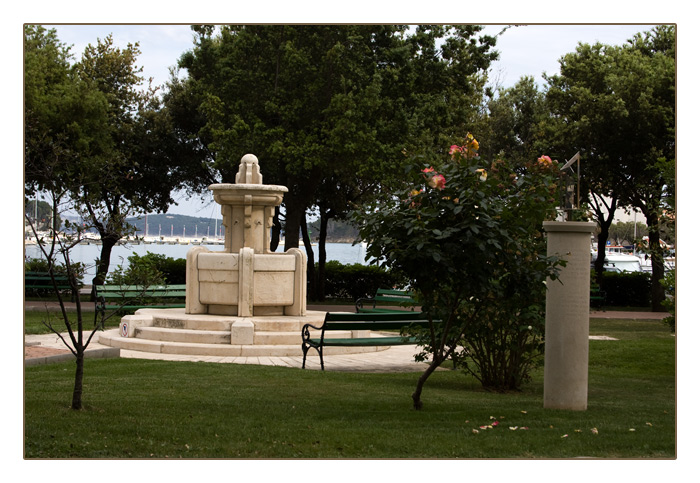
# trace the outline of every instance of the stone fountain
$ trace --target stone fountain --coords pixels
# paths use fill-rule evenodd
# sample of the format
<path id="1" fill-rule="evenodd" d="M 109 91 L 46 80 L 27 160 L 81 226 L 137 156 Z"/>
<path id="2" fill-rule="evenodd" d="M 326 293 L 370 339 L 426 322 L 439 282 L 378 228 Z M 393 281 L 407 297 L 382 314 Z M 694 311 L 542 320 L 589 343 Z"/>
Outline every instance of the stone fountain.
<path id="1" fill-rule="evenodd" d="M 235 184 L 216 184 L 209 186 L 216 202 L 220 204 L 225 230 L 224 251 L 213 251 L 201 246 L 190 249 L 187 255 L 186 280 L 186 307 L 182 309 L 141 309 L 121 319 L 120 329 L 100 333 L 100 343 L 129 350 L 170 354 L 228 357 L 284 356 L 301 356 L 301 329 L 306 322 L 320 327 L 326 313 L 306 310 L 306 254 L 300 249 L 292 248 L 283 253 L 270 252 L 270 235 L 275 207 L 282 203 L 287 187 L 263 184 L 257 157 L 249 153 L 241 159 Z M 385 349 L 385 347 L 339 348 L 328 349 L 327 354 L 366 352 Z M 337 333 L 338 337 L 350 337 L 354 334 Z"/>
<path id="2" fill-rule="evenodd" d="M 293 248 L 284 253 L 274 253 L 269 250 L 274 209 L 281 204 L 287 187 L 263 184 L 257 158 L 250 153 L 242 158 L 235 184 L 216 184 L 208 187 L 213 193 L 215 201 L 220 204 L 225 228 L 225 252 L 212 252 L 202 246 L 189 250 L 187 257 L 187 285 L 186 314 L 200 314 L 235 315 L 242 317 L 273 315 L 304 316 L 306 312 L 306 254 L 298 248 Z"/>

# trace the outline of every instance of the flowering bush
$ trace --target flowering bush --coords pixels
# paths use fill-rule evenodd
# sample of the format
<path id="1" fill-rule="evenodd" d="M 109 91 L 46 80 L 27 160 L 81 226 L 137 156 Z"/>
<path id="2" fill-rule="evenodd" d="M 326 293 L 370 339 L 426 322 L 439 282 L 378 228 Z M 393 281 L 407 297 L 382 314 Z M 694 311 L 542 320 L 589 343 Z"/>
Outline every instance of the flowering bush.
<path id="1" fill-rule="evenodd" d="M 433 321 L 430 329 L 417 333 L 423 340 L 423 349 L 416 358 L 431 361 L 429 367 L 421 377 L 413 397 L 416 408 L 421 408 L 420 395 L 424 381 L 445 359 L 452 358 L 478 377 L 484 386 L 501 389 L 516 388 L 524 381 L 540 347 L 544 326 L 545 279 L 556 277 L 558 260 L 546 257 L 546 248 L 542 231 L 542 222 L 555 216 L 558 175 L 557 163 L 546 156 L 524 167 L 516 168 L 503 159 L 487 163 L 478 156 L 478 142 L 469 134 L 462 145 L 453 145 L 444 159 L 432 159 L 428 165 L 421 158 L 410 161 L 407 167 L 408 185 L 405 191 L 386 197 L 368 211 L 355 214 L 362 238 L 368 242 L 367 255 L 381 261 L 383 265 L 404 274 L 422 302 L 424 310 Z"/>

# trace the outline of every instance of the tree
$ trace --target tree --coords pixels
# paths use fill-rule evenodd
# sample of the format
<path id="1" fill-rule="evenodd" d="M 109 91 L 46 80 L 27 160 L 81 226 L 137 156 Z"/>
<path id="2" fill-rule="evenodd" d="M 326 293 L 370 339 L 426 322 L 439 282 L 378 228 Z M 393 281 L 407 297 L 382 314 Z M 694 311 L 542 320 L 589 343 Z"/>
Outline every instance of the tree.
<path id="1" fill-rule="evenodd" d="M 54 292 L 58 300 L 63 323 L 63 327 L 55 327 L 51 322 L 45 322 L 46 326 L 58 336 L 75 357 L 76 366 L 71 404 L 71 408 L 75 410 L 82 409 L 83 382 L 84 368 L 84 354 L 99 326 L 94 327 L 86 333 L 80 297 L 80 287 L 79 274 L 76 266 L 70 260 L 70 249 L 80 242 L 80 237 L 59 237 L 57 230 L 50 228 L 48 237 L 39 236 L 30 217 L 26 215 L 26 220 L 37 238 L 39 247 L 43 254 L 46 261 Z M 55 278 L 59 271 L 58 257 L 62 257 L 65 272 L 71 289 L 71 299 L 75 300 L 76 314 L 76 322 L 72 323 L 67 312 L 62 293 L 58 286 Z M 55 198 L 52 204 L 55 216 L 59 216 L 59 204 Z M 67 332 L 67 339 L 62 332 Z"/>
<path id="2" fill-rule="evenodd" d="M 80 61 L 69 67 L 68 48 L 53 48 L 58 54 L 50 78 L 41 73 L 46 46 L 58 43 L 54 31 L 46 32 L 44 28 L 28 26 L 25 30 L 27 92 L 26 97 L 26 149 L 25 170 L 27 191 L 48 190 L 60 198 L 69 197 L 74 210 L 101 235 L 102 247 L 94 283 L 101 284 L 107 273 L 113 246 L 133 229 L 126 222 L 127 216 L 152 211 L 165 211 L 172 202 L 171 193 L 174 189 L 200 190 L 210 181 L 209 168 L 201 159 L 191 157 L 198 148 L 180 137 L 178 131 L 172 126 L 170 113 L 162 108 L 153 88 L 142 89 L 141 69 L 135 65 L 140 52 L 137 45 L 129 44 L 125 50 L 114 47 L 111 35 L 86 48 Z"/>
<path id="3" fill-rule="evenodd" d="M 636 243 L 643 237 L 648 235 L 648 231 L 646 225 L 640 222 L 635 223 L 633 222 L 619 222 L 611 224 L 609 231 L 609 236 L 615 245 L 623 245 L 621 244 L 630 245 Z"/>
<path id="4" fill-rule="evenodd" d="M 550 152 L 551 147 L 547 141 L 549 114 L 545 101 L 545 93 L 540 91 L 533 77 L 523 77 L 512 87 L 498 90 L 496 97 L 489 100 L 486 105 L 487 109 L 484 128 L 485 132 L 480 138 L 483 146 L 482 155 L 488 158 L 496 157 L 501 153 L 507 153 L 509 161 L 524 164 L 538 157 L 544 152 Z"/>
<path id="5" fill-rule="evenodd" d="M 60 42 L 53 30 L 48 31 L 40 26 L 27 25 L 24 30 L 25 54 L 25 191 L 28 197 L 39 191 L 46 193 L 50 203 L 48 216 L 59 221 L 61 211 L 65 208 L 70 190 L 77 188 L 74 182 L 77 153 L 74 134 L 82 126 L 99 138 L 99 130 L 93 131 L 89 128 L 99 128 L 99 113 L 104 104 L 100 98 L 85 90 L 83 85 L 70 81 L 69 48 Z M 38 244 L 46 260 L 48 272 L 51 276 L 67 335 L 67 340 L 59 328 L 49 323 L 48 327 L 60 338 L 77 359 L 71 407 L 76 410 L 82 408 L 84 353 L 98 327 L 96 327 L 85 337 L 79 290 L 79 275 L 70 259 L 70 250 L 80 239 L 80 232 L 75 238 L 58 236 L 58 225 L 48 226 L 48 236 L 39 236 L 32 214 L 25 215 L 26 222 L 37 238 Z M 61 291 L 57 287 L 55 280 L 59 257 L 63 259 L 73 298 L 76 302 L 76 324 L 72 324 L 68 316 Z M 25 196 L 25 207 L 29 204 Z"/>
<path id="6" fill-rule="evenodd" d="M 214 165 L 224 182 L 232 182 L 239 158 L 250 151 L 259 157 L 266 182 L 289 187 L 284 202 L 285 247 L 297 247 L 300 228 L 305 222 L 306 212 L 315 204 L 321 208 L 323 217 L 342 216 L 349 202 L 361 202 L 352 193 L 340 207 L 332 186 L 358 183 L 358 192 L 368 193 L 393 184 L 404 160 L 401 151 L 416 153 L 444 143 L 464 130 L 480 103 L 487 67 L 497 55 L 489 50 L 496 44 L 493 37 L 474 38 L 481 28 L 477 26 L 419 26 L 409 35 L 407 26 L 370 25 L 256 26 L 222 26 L 217 34 L 212 26 L 193 26 L 198 35 L 193 49 L 182 56 L 178 65 L 190 74 L 183 85 L 193 101 L 188 114 L 183 113 L 181 126 L 200 138 L 214 155 Z M 200 124 L 184 126 L 196 118 Z"/>
<path id="7" fill-rule="evenodd" d="M 25 215 L 29 216 L 32 221 L 34 226 L 38 231 L 50 229 L 52 227 L 55 229 L 59 229 L 61 225 L 61 221 L 60 217 L 54 219 L 51 205 L 45 201 L 36 199 L 27 201 L 25 208 Z"/>
<path id="8" fill-rule="evenodd" d="M 25 111 L 24 115 L 25 149 L 25 196 L 37 198 L 37 192 L 44 191 L 61 201 L 74 177 L 74 169 L 77 156 L 75 138 L 75 132 L 83 125 L 87 132 L 100 133 L 99 112 L 103 106 L 101 99 L 86 91 L 83 86 L 70 80 L 70 49 L 59 41 L 54 30 L 48 31 L 40 26 L 24 25 L 25 75 L 24 91 Z M 52 207 L 48 206 L 47 215 L 53 213 Z"/>
<path id="9" fill-rule="evenodd" d="M 648 32 L 636 35 L 629 44 L 623 47 L 620 58 L 620 68 L 629 74 L 624 78 L 618 78 L 615 86 L 624 96 L 624 100 L 633 122 L 626 126 L 625 139 L 632 139 L 638 158 L 636 163 L 630 163 L 626 181 L 636 188 L 623 193 L 623 201 L 639 209 L 646 218 L 649 231 L 649 248 L 652 260 L 652 310 L 665 311 L 663 304 L 666 297 L 662 282 L 664 278 L 664 252 L 660 243 L 662 226 L 665 220 L 675 220 L 675 206 L 668 204 L 675 201 L 675 59 L 676 31 L 675 26 L 659 26 Z"/>
<path id="10" fill-rule="evenodd" d="M 580 178 L 582 198 L 577 201 L 584 204 L 588 197 L 582 194 L 590 192 L 591 203 L 590 207 L 599 226 L 598 239 L 598 256 L 595 263 L 595 267 L 600 285 L 604 264 L 606 242 L 609 236 L 609 229 L 619 202 L 621 186 L 615 181 L 618 171 L 609 168 L 620 161 L 622 145 L 615 132 L 623 114 L 614 92 L 606 81 L 614 68 L 615 59 L 611 52 L 615 49 L 598 43 L 593 46 L 580 43 L 575 54 L 568 54 L 561 59 L 561 75 L 547 78 L 550 85 L 547 95 L 548 104 L 554 115 L 553 123 L 556 129 L 555 142 L 562 153 L 565 149 L 571 153 L 580 152 L 582 166 Z"/>
<path id="11" fill-rule="evenodd" d="M 428 368 L 419 378 L 413 397 L 414 407 L 420 410 L 423 386 L 431 374 L 448 358 L 473 361 L 467 367 L 489 388 L 516 389 L 526 378 L 541 344 L 544 327 L 543 281 L 556 277 L 559 260 L 547 257 L 541 222 L 555 215 L 558 170 L 556 164 L 545 156 L 516 170 L 514 165 L 500 159 L 489 162 L 475 156 L 479 144 L 469 135 L 463 145 L 453 145 L 450 157 L 433 156 L 429 165 L 421 158 L 413 158 L 406 171 L 406 187 L 386 195 L 374 206 L 355 214 L 362 238 L 368 241 L 367 254 L 391 270 L 404 276 L 416 293 L 430 322 L 430 329 L 417 334 L 424 340 L 419 359 L 430 359 Z"/>
<path id="12" fill-rule="evenodd" d="M 566 55 L 560 60 L 561 74 L 547 78 L 549 85 L 547 99 L 560 135 L 559 143 L 581 152 L 582 192 L 591 191 L 595 215 L 600 225 L 598 269 L 601 274 L 605 244 L 616 207 L 632 206 L 640 209 L 647 221 L 652 257 L 652 309 L 662 311 L 663 290 L 661 283 L 664 269 L 659 237 L 662 214 L 670 208 L 666 201 L 675 187 L 675 34 L 674 26 L 659 26 L 643 34 L 638 34 L 622 47 L 580 44 L 575 52 Z"/>

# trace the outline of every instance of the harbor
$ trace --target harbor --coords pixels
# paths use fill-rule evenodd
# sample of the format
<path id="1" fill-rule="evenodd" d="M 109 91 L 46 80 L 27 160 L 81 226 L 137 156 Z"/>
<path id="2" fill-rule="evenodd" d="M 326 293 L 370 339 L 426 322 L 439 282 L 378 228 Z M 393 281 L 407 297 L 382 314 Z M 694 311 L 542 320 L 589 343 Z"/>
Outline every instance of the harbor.
<path id="1" fill-rule="evenodd" d="M 149 252 L 156 254 L 160 254 L 177 259 L 186 257 L 188 251 L 194 246 L 203 246 L 212 251 L 224 251 L 223 240 L 204 239 L 181 239 L 176 243 L 160 243 L 128 242 L 120 243 L 112 249 L 110 271 L 115 269 L 119 265 L 125 268 L 128 264 L 128 257 L 135 253 L 141 257 Z M 327 260 L 335 260 L 345 264 L 367 264 L 364 259 L 366 251 L 364 244 L 340 243 L 326 243 Z M 95 260 L 100 256 L 101 244 L 93 243 L 76 245 L 71 251 L 71 261 L 84 263 L 86 267 L 86 274 L 83 280 L 91 280 L 95 273 Z M 41 251 L 36 244 L 25 243 L 25 258 L 42 258 Z M 318 245 L 312 244 L 316 261 L 318 258 Z M 280 252 L 284 251 L 284 244 L 280 244 L 276 251 Z"/>

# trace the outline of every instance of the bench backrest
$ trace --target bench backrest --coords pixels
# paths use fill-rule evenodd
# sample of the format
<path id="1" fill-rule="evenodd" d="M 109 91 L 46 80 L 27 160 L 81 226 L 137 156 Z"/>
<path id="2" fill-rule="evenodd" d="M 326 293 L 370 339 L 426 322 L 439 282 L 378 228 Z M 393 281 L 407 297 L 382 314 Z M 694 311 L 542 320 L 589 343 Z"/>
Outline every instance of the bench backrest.
<path id="1" fill-rule="evenodd" d="M 141 286 L 99 285 L 95 287 L 96 294 L 105 298 L 115 299 L 118 298 L 140 298 L 144 297 L 161 298 L 186 298 L 186 284 L 179 284 L 177 285 L 154 285 L 146 287 Z"/>
<path id="2" fill-rule="evenodd" d="M 413 298 L 412 293 L 403 290 L 387 289 L 378 288 L 375 295 L 374 300 L 376 302 L 380 302 L 398 304 L 407 303 L 411 304 L 415 304 L 418 302 Z"/>
<path id="3" fill-rule="evenodd" d="M 25 281 L 39 281 L 43 282 L 46 281 L 51 281 L 51 275 L 47 272 L 25 272 Z M 54 278 L 57 282 L 61 281 L 62 282 L 68 282 L 68 276 L 61 274 L 54 274 Z"/>
<path id="4" fill-rule="evenodd" d="M 64 274 L 54 274 L 53 279 L 48 272 L 25 272 L 24 284 L 25 290 L 50 290 L 54 288 L 54 282 L 56 287 L 60 290 L 67 290 L 72 289 L 68 276 Z M 77 280 L 79 287 L 81 284 L 80 280 Z"/>
<path id="5" fill-rule="evenodd" d="M 338 330 L 397 330 L 408 326 L 429 327 L 430 322 L 425 313 L 417 312 L 391 313 L 353 313 L 327 312 L 325 318 L 324 325 L 327 329 Z"/>

